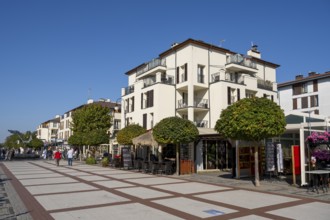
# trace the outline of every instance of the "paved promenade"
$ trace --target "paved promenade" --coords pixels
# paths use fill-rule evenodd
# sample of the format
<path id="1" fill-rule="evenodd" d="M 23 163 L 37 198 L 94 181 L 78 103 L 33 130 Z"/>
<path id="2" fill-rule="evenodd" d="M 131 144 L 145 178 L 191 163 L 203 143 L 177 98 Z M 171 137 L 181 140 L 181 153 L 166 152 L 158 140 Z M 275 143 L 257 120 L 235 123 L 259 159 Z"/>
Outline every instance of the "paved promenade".
<path id="1" fill-rule="evenodd" d="M 305 189 L 291 186 L 284 181 L 263 180 L 258 188 L 254 187 L 250 180 L 239 180 L 226 178 L 226 173 L 212 173 L 184 176 L 166 176 L 145 174 L 140 172 L 94 166 L 78 163 L 74 163 L 72 167 L 66 166 L 66 161 L 62 161 L 61 166 L 56 167 L 53 161 L 34 160 L 36 161 L 12 161 L 0 162 L 0 173 L 1 177 L 0 192 L 0 219 L 27 219 L 44 220 L 51 219 L 66 220 L 77 219 L 81 220 L 116 219 L 152 220 L 190 219 L 251 219 L 255 220 L 262 219 L 330 219 L 330 193 L 318 193 L 309 192 Z"/>

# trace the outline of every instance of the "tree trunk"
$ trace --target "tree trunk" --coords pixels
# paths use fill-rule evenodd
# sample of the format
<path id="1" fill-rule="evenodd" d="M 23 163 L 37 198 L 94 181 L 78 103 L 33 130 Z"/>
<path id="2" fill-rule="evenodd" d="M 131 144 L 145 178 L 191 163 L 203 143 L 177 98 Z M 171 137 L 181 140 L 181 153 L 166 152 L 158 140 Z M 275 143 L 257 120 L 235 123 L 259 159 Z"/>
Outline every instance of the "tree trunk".
<path id="1" fill-rule="evenodd" d="M 259 168 L 258 153 L 258 148 L 256 145 L 254 154 L 255 164 L 255 185 L 256 187 L 260 186 L 259 177 Z"/>

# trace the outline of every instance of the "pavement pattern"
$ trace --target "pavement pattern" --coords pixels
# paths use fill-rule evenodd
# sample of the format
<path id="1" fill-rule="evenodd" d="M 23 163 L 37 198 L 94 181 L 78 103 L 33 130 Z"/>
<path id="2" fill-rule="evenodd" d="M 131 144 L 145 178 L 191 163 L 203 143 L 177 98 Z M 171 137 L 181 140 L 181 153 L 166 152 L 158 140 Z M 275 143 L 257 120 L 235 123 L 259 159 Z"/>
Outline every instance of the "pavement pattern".
<path id="1" fill-rule="evenodd" d="M 0 173 L 1 177 L 0 188 L 0 219 L 31 219 L 40 220 L 56 219 L 60 220 L 121 219 L 149 220 L 160 219 L 168 220 L 175 219 L 261 219 L 330 219 L 330 193 L 322 191 L 318 194 L 295 186 L 291 186 L 284 181 L 270 179 L 261 181 L 261 187 L 255 187 L 250 180 L 239 180 L 227 178 L 228 173 L 211 173 L 176 176 L 146 174 L 138 171 L 124 170 L 108 167 L 92 166 L 77 162 L 70 166 L 64 165 L 65 161 L 57 168 L 53 161 L 41 160 L 33 161 L 8 161 L 0 163 Z"/>

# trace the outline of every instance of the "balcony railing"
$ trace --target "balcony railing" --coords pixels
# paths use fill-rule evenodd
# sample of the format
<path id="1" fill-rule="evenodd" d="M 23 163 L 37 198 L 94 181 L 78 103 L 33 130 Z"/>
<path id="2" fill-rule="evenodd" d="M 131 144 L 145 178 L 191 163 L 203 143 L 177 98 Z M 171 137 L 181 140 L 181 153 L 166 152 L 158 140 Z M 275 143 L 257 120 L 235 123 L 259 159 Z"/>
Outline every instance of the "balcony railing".
<path id="1" fill-rule="evenodd" d="M 187 101 L 182 99 L 180 100 L 178 100 L 178 108 L 184 108 L 188 106 L 187 103 Z"/>
<path id="2" fill-rule="evenodd" d="M 129 86 L 125 88 L 125 95 L 126 95 L 130 94 L 134 92 L 134 85 L 130 86 Z"/>
<path id="3" fill-rule="evenodd" d="M 273 91 L 273 83 L 267 80 L 266 81 L 264 80 L 258 80 L 257 83 L 257 87 L 261 89 L 270 90 L 268 91 Z"/>
<path id="4" fill-rule="evenodd" d="M 166 60 L 164 59 L 160 59 L 156 58 L 158 59 L 154 59 L 150 61 L 143 66 L 137 69 L 136 74 L 136 76 L 138 76 L 154 68 L 160 66 L 164 66 L 165 68 L 166 64 Z"/>
<path id="5" fill-rule="evenodd" d="M 199 101 L 195 101 L 195 107 L 202 108 L 208 108 L 208 99 L 203 99 Z"/>
<path id="6" fill-rule="evenodd" d="M 168 76 L 165 78 L 161 78 L 161 83 L 172 85 L 174 84 L 174 77 L 172 76 Z"/>
<path id="7" fill-rule="evenodd" d="M 152 85 L 156 83 L 156 77 L 151 77 L 147 78 L 143 80 L 144 86 L 145 87 Z"/>
<path id="8" fill-rule="evenodd" d="M 208 126 L 208 121 L 204 120 L 200 121 L 196 121 L 194 122 L 197 128 L 198 127 L 202 127 L 207 128 Z"/>
<path id="9" fill-rule="evenodd" d="M 236 64 L 251 68 L 256 69 L 257 69 L 256 63 L 251 60 L 251 58 L 245 57 L 239 54 L 234 54 L 236 55 L 231 55 L 227 57 L 227 64 Z"/>

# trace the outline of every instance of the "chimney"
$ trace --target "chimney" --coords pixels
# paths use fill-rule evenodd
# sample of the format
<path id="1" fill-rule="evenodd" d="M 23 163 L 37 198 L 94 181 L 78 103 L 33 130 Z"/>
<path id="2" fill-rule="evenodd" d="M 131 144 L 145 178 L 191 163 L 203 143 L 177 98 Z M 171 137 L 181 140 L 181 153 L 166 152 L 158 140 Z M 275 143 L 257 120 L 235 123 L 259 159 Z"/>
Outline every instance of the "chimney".
<path id="1" fill-rule="evenodd" d="M 297 80 L 302 79 L 303 79 L 303 75 L 299 74 L 301 75 L 296 75 L 295 79 Z"/>
<path id="2" fill-rule="evenodd" d="M 261 59 L 259 58 L 261 58 L 261 54 L 258 50 L 258 46 L 253 44 L 251 47 L 251 48 L 247 53 L 247 55 Z"/>
<path id="3" fill-rule="evenodd" d="M 318 74 L 314 71 L 310 71 L 308 74 L 308 76 L 311 76 L 316 75 Z"/>

